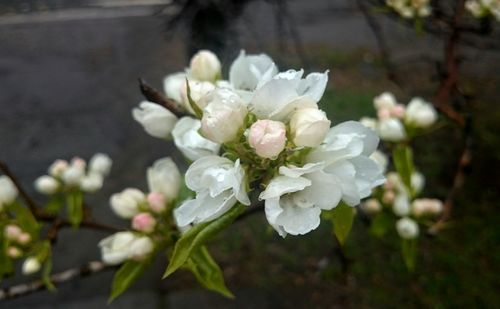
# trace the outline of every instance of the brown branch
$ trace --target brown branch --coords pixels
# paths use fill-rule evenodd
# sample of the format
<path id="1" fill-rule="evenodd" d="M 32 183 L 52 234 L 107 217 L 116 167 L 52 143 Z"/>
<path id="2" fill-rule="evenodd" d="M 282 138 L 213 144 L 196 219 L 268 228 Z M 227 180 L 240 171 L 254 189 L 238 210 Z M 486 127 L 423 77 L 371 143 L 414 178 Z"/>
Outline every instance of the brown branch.
<path id="1" fill-rule="evenodd" d="M 76 279 L 87 277 L 94 274 L 113 269 L 116 268 L 107 265 L 100 261 L 92 261 L 82 266 L 70 269 L 51 275 L 50 278 L 51 282 L 56 286 L 69 281 Z M 0 300 L 9 300 L 24 296 L 40 291 L 46 290 L 46 286 L 42 280 L 36 280 L 34 281 L 0 289 Z"/>
<path id="2" fill-rule="evenodd" d="M 147 100 L 160 105 L 166 108 L 178 117 L 182 117 L 186 115 L 185 111 L 181 109 L 177 103 L 173 99 L 168 98 L 159 91 L 149 85 L 146 81 L 141 78 L 138 79 L 139 83 L 140 91 Z"/>

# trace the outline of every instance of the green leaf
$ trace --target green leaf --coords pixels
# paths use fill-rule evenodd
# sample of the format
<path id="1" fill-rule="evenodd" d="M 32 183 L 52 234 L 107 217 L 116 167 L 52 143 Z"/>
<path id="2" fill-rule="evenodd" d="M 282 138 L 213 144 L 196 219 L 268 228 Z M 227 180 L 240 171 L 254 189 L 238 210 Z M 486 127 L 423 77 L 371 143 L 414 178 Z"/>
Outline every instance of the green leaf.
<path id="1" fill-rule="evenodd" d="M 50 278 L 50 276 L 52 269 L 52 258 L 50 254 L 47 259 L 45 261 L 43 266 L 42 275 L 42 280 L 44 284 L 48 290 L 53 292 L 56 291 L 56 288 L 52 282 Z"/>
<path id="2" fill-rule="evenodd" d="M 116 272 L 113 279 L 110 298 L 109 297 L 108 304 L 110 303 L 129 288 L 142 274 L 147 268 L 150 264 L 150 260 L 142 261 L 129 260 L 122 265 Z"/>
<path id="3" fill-rule="evenodd" d="M 343 245 L 351 229 L 353 223 L 354 217 L 354 208 L 349 206 L 345 203 L 341 202 L 338 206 L 332 209 L 331 218 L 333 225 L 333 230 L 336 237 L 341 245 Z"/>
<path id="4" fill-rule="evenodd" d="M 201 119 L 203 115 L 203 112 L 192 98 L 191 96 L 191 92 L 189 82 L 187 78 L 186 77 L 186 81 L 187 95 L 188 101 L 197 118 Z"/>
<path id="5" fill-rule="evenodd" d="M 412 272 L 415 268 L 416 257 L 417 245 L 417 240 L 415 239 L 402 239 L 401 247 L 402 251 L 403 258 L 406 266 L 409 271 Z"/>
<path id="6" fill-rule="evenodd" d="M 37 221 L 29 209 L 17 202 L 15 202 L 8 206 L 15 215 L 17 222 L 21 229 L 28 232 L 34 240 L 38 236 L 39 226 Z"/>
<path id="7" fill-rule="evenodd" d="M 5 276 L 8 275 L 12 274 L 14 270 L 13 265 L 11 258 L 7 255 L 7 250 L 9 245 L 8 240 L 4 238 L 3 229 L 4 231 L 4 226 L 1 226 L 0 239 L 0 279 Z"/>
<path id="8" fill-rule="evenodd" d="M 414 168 L 413 161 L 413 156 L 411 148 L 408 146 L 400 144 L 396 146 L 393 152 L 393 158 L 395 167 L 404 184 L 411 196 L 413 196 L 413 190 L 411 182 L 411 178 L 413 173 Z"/>
<path id="9" fill-rule="evenodd" d="M 82 220 L 83 216 L 83 193 L 79 191 L 72 191 L 74 192 L 69 192 L 66 197 L 67 208 L 68 218 L 70 222 L 75 228 L 78 227 Z"/>
<path id="10" fill-rule="evenodd" d="M 60 194 L 58 194 L 50 198 L 49 200 L 45 206 L 46 212 L 50 214 L 57 214 L 60 210 L 64 204 L 64 195 Z"/>
<path id="11" fill-rule="evenodd" d="M 184 265 L 190 256 L 192 252 L 198 248 L 210 238 L 232 223 L 240 214 L 244 212 L 246 207 L 238 203 L 227 212 L 217 219 L 207 223 L 196 225 L 187 232 L 176 242 L 172 256 L 163 278 L 165 278 Z"/>
<path id="12" fill-rule="evenodd" d="M 228 298 L 234 298 L 234 296 L 228 289 L 225 284 L 222 272 L 220 268 L 210 255 L 206 247 L 202 245 L 201 247 L 193 251 L 190 257 L 184 266 L 193 273 L 201 285 L 208 289 L 216 292 Z"/>

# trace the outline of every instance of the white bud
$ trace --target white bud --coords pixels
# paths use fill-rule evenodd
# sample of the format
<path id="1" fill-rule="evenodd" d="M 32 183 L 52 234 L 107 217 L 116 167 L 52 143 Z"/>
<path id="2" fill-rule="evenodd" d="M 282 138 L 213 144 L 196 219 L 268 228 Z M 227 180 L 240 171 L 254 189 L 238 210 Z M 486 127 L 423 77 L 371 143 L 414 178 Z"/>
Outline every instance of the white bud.
<path id="1" fill-rule="evenodd" d="M 89 171 L 92 173 L 96 173 L 105 176 L 109 174 L 112 164 L 112 160 L 108 155 L 100 153 L 96 153 L 90 160 L 89 163 Z"/>
<path id="2" fill-rule="evenodd" d="M 330 128 L 331 123 L 324 112 L 316 108 L 306 108 L 295 111 L 290 121 L 290 127 L 292 139 L 296 146 L 315 147 L 320 145 L 323 141 Z"/>
<path id="3" fill-rule="evenodd" d="M 221 74 L 221 64 L 219 60 L 215 54 L 207 50 L 201 50 L 193 56 L 190 62 L 190 70 L 191 76 L 195 79 L 202 81 L 215 81 Z"/>
<path id="4" fill-rule="evenodd" d="M 397 101 L 393 94 L 389 92 L 384 92 L 374 98 L 374 107 L 378 110 L 384 108 L 389 110 L 394 107 L 397 103 Z"/>
<path id="5" fill-rule="evenodd" d="M 248 141 L 250 145 L 260 157 L 274 159 L 282 152 L 285 147 L 286 139 L 286 127 L 282 122 L 270 120 L 259 120 L 250 126 L 248 137 Z"/>
<path id="6" fill-rule="evenodd" d="M 152 241 L 149 237 L 145 236 L 143 236 L 134 240 L 131 244 L 129 253 L 131 258 L 135 260 L 141 260 L 148 256 L 153 250 L 154 249 L 154 245 Z"/>
<path id="7" fill-rule="evenodd" d="M 405 117 L 405 122 L 410 125 L 420 128 L 427 128 L 431 126 L 436 122 L 437 118 L 437 113 L 433 106 L 429 103 L 420 98 L 413 98 L 408 105 L 406 110 Z"/>
<path id="8" fill-rule="evenodd" d="M 410 204 L 408 196 L 405 194 L 400 194 L 395 198 L 393 206 L 393 212 L 398 216 L 405 216 L 409 215 L 411 210 L 410 208 Z"/>
<path id="9" fill-rule="evenodd" d="M 103 178 L 102 174 L 91 172 L 91 173 L 83 177 L 80 182 L 80 188 L 85 192 L 95 192 L 101 189 L 103 185 Z"/>
<path id="10" fill-rule="evenodd" d="M 47 195 L 51 195 L 55 193 L 59 190 L 60 186 L 60 184 L 58 180 L 51 176 L 45 175 L 36 179 L 34 185 L 36 190 L 40 193 Z"/>
<path id="11" fill-rule="evenodd" d="M 420 193 L 422 190 L 425 184 L 425 178 L 422 174 L 418 172 L 414 172 L 411 177 L 411 184 L 413 189 L 415 193 Z"/>
<path id="12" fill-rule="evenodd" d="M 121 263 L 130 258 L 130 250 L 132 243 L 138 238 L 135 234 L 131 232 L 126 231 L 116 233 L 102 240 L 98 244 L 100 248 L 103 261 L 107 264 L 112 265 L 116 265 Z"/>
<path id="13" fill-rule="evenodd" d="M 41 265 L 37 258 L 33 257 L 28 257 L 24 262 L 22 266 L 22 273 L 25 275 L 29 275 L 35 273 L 39 271 L 41 267 Z"/>
<path id="14" fill-rule="evenodd" d="M 147 173 L 147 179 L 150 192 L 161 193 L 166 202 L 170 202 L 174 200 L 178 196 L 181 184 L 181 176 L 179 171 L 176 165 L 173 160 L 169 157 L 158 160 L 154 162 L 153 166 L 148 168 Z"/>
<path id="15" fill-rule="evenodd" d="M 190 93 L 190 97 L 202 111 L 208 102 L 204 99 L 206 95 L 215 89 L 215 85 L 209 82 L 189 80 Z M 192 113 L 194 113 L 193 109 L 192 109 L 188 99 L 187 92 L 187 86 L 185 81 L 184 85 L 181 90 L 182 98 L 182 102 L 186 110 Z"/>
<path id="16" fill-rule="evenodd" d="M 247 114 L 247 109 L 240 97 L 233 92 L 227 89 L 216 89 L 207 95 L 205 99 L 208 103 L 203 112 L 203 117 L 201 121 L 201 126 L 204 136 L 217 143 L 224 143 L 232 141 L 237 138 L 237 134 L 244 124 L 244 121 Z"/>
<path id="17" fill-rule="evenodd" d="M 9 177 L 5 176 L 0 176 L 0 205 L 4 205 L 3 204 L 7 205 L 13 203 L 16 199 L 18 195 L 18 191 L 15 185 L 11 179 Z"/>
<path id="18" fill-rule="evenodd" d="M 377 124 L 377 120 L 373 118 L 368 117 L 364 117 L 360 119 L 360 123 L 366 127 L 372 129 L 372 130 L 376 130 Z"/>
<path id="19" fill-rule="evenodd" d="M 377 199 L 373 198 L 370 198 L 362 203 L 361 205 L 362 209 L 368 213 L 377 213 L 381 211 L 382 207 L 380 203 Z"/>
<path id="20" fill-rule="evenodd" d="M 406 218 L 402 218 L 397 221 L 396 226 L 397 231 L 401 238 L 408 239 L 415 239 L 419 234 L 419 227 L 417 223 L 413 220 L 409 218 L 405 217 Z"/>
<path id="21" fill-rule="evenodd" d="M 58 159 L 52 163 L 48 170 L 49 174 L 50 175 L 57 178 L 60 178 L 69 165 L 67 161 Z"/>
<path id="22" fill-rule="evenodd" d="M 404 140 L 406 137 L 406 133 L 403 125 L 399 119 L 394 118 L 390 118 L 385 120 L 380 121 L 378 125 L 378 132 L 381 139 L 394 142 L 398 142 Z"/>
<path id="23" fill-rule="evenodd" d="M 63 179 L 64 183 L 70 186 L 80 185 L 80 181 L 81 181 L 85 174 L 85 172 L 86 164 L 84 160 L 79 158 L 73 158 L 69 167 L 63 172 L 62 177 L 62 181 Z"/>
<path id="24" fill-rule="evenodd" d="M 182 103 L 182 89 L 185 88 L 186 74 L 183 72 L 179 72 L 166 76 L 163 83 L 165 93 L 168 98 L 172 99 L 178 103 Z"/>
<path id="25" fill-rule="evenodd" d="M 442 212 L 443 208 L 443 204 L 441 200 L 435 199 L 421 198 L 423 199 L 417 199 L 413 201 L 412 206 L 412 213 L 416 216 L 418 217 L 424 215 L 436 215 Z"/>
<path id="26" fill-rule="evenodd" d="M 170 111 L 166 108 L 158 104 L 147 101 L 142 101 L 139 105 L 139 107 L 132 110 L 132 115 L 135 120 L 141 124 L 146 132 L 150 135 L 154 137 L 161 138 L 165 139 L 170 137 L 173 129 L 177 121 L 177 117 Z"/>
<path id="27" fill-rule="evenodd" d="M 133 188 L 127 188 L 121 192 L 113 194 L 110 199 L 111 209 L 119 216 L 125 219 L 129 219 L 140 212 L 140 205 L 146 202 L 146 197 L 144 193 L 137 189 Z"/>
<path id="28" fill-rule="evenodd" d="M 378 150 L 375 150 L 370 156 L 370 158 L 376 162 L 380 167 L 382 171 L 385 171 L 388 165 L 388 159 L 386 155 L 382 152 Z"/>

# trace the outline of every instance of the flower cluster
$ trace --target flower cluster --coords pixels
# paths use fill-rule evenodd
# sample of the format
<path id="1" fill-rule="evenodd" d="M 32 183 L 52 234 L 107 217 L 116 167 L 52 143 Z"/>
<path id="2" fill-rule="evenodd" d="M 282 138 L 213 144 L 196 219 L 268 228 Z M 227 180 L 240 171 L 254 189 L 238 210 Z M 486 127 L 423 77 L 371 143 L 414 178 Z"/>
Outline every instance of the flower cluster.
<path id="1" fill-rule="evenodd" d="M 194 161 L 187 171 L 185 177 L 187 187 L 195 193 L 195 198 L 187 200 L 174 210 L 175 222 L 182 228 L 216 219 L 238 204 L 251 205 L 249 196 L 252 192 L 264 201 L 267 220 L 281 236 L 305 234 L 318 227 L 321 211 L 333 209 L 342 201 L 351 206 L 359 205 L 361 199 L 370 195 L 372 189 L 384 182 L 382 170 L 370 156 L 376 149 L 379 141 L 375 133 L 357 122 L 346 122 L 330 128 L 331 123 L 318 105 L 327 85 L 329 72 L 304 74 L 303 70 L 289 70 L 281 73 L 268 55 L 247 55 L 243 50 L 230 67 L 228 80 L 221 80 L 220 64 L 216 56 L 208 51 L 201 51 L 194 56 L 185 72 L 176 73 L 167 77 L 164 83 L 166 95 L 193 115 L 178 119 L 165 108 L 150 102 L 143 102 L 132 113 L 150 135 L 166 138 L 171 134 L 176 145 L 187 158 Z"/>
<path id="2" fill-rule="evenodd" d="M 404 18 L 410 19 L 418 17 L 426 17 L 430 15 L 432 11 L 430 4 L 430 0 L 386 0 L 386 5 L 390 7 L 394 10 L 400 15 Z"/>
<path id="3" fill-rule="evenodd" d="M 467 10 L 476 18 L 482 18 L 486 16 L 491 15 L 498 21 L 500 21 L 500 0 L 468 0 L 465 4 Z"/>
<path id="4" fill-rule="evenodd" d="M 131 220 L 132 231 L 125 231 L 116 233 L 102 240 L 99 244 L 104 262 L 111 265 L 120 264 L 127 260 L 142 260 L 147 259 L 169 234 L 169 228 L 174 225 L 169 216 L 179 193 L 181 178 L 178 168 L 170 158 L 164 158 L 156 161 L 147 171 L 147 176 L 149 191 L 147 195 L 139 189 L 133 188 L 126 188 L 122 192 L 113 194 L 110 199 L 111 207 L 115 214 L 122 218 Z"/>
<path id="5" fill-rule="evenodd" d="M 53 195 L 65 191 L 77 189 L 90 193 L 97 191 L 102 188 L 104 177 L 109 174 L 112 164 L 111 158 L 105 154 L 97 153 L 90 160 L 88 166 L 85 160 L 75 156 L 70 162 L 63 160 L 57 160 L 51 164 L 48 170 L 48 174 L 37 178 L 34 185 L 37 191 L 45 195 Z"/>
<path id="6" fill-rule="evenodd" d="M 363 125 L 376 131 L 382 140 L 392 142 L 399 142 L 410 138 L 424 130 L 428 129 L 436 123 L 437 119 L 437 113 L 432 104 L 427 102 L 422 99 L 417 97 L 412 99 L 407 106 L 398 103 L 393 93 L 385 92 L 374 98 L 374 105 L 377 112 L 377 118 L 363 117 L 360 121 Z"/>

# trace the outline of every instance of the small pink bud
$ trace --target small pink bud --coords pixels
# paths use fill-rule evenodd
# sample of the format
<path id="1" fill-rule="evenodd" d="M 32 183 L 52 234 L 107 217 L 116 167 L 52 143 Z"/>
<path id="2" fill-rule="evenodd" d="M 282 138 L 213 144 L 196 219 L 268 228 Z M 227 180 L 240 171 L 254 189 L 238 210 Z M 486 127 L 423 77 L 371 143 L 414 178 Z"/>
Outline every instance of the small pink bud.
<path id="1" fill-rule="evenodd" d="M 147 213 L 140 213 L 133 217 L 132 224 L 133 229 L 134 229 L 141 232 L 149 233 L 153 231 L 155 227 L 156 223 L 155 219 L 151 214 Z"/>
<path id="2" fill-rule="evenodd" d="M 397 118 L 401 118 L 400 119 L 404 118 L 405 114 L 406 108 L 404 105 L 400 104 L 396 104 L 391 110 L 391 115 Z"/>
<path id="3" fill-rule="evenodd" d="M 80 169 L 85 169 L 86 167 L 86 161 L 79 157 L 73 157 L 71 161 L 71 165 L 72 165 Z"/>
<path id="4" fill-rule="evenodd" d="M 22 233 L 22 231 L 18 226 L 13 224 L 10 224 L 6 226 L 4 231 L 7 239 L 11 240 L 15 240 L 19 238 L 19 237 Z"/>
<path id="5" fill-rule="evenodd" d="M 152 192 L 148 194 L 147 199 L 150 208 L 153 212 L 158 213 L 159 213 L 163 212 L 166 208 L 166 202 L 165 197 L 163 194 L 156 192 Z"/>
<path id="6" fill-rule="evenodd" d="M 22 253 L 17 247 L 15 247 L 12 246 L 7 248 L 7 254 L 9 257 L 14 259 L 19 257 L 23 254 Z"/>
<path id="7" fill-rule="evenodd" d="M 389 119 L 391 116 L 391 112 L 389 108 L 382 108 L 378 110 L 377 114 L 379 119 L 382 120 Z"/>
<path id="8" fill-rule="evenodd" d="M 29 233 L 23 232 L 18 236 L 17 240 L 19 243 L 24 245 L 29 243 L 31 241 L 31 237 Z"/>
<path id="9" fill-rule="evenodd" d="M 258 156 L 265 158 L 274 158 L 278 156 L 285 147 L 286 139 L 286 127 L 282 122 L 270 120 L 257 120 L 250 128 L 248 139 L 250 146 L 255 149 Z"/>
<path id="10" fill-rule="evenodd" d="M 393 203 L 395 199 L 395 195 L 394 191 L 390 190 L 386 190 L 383 195 L 382 200 L 384 204 L 391 204 Z"/>

